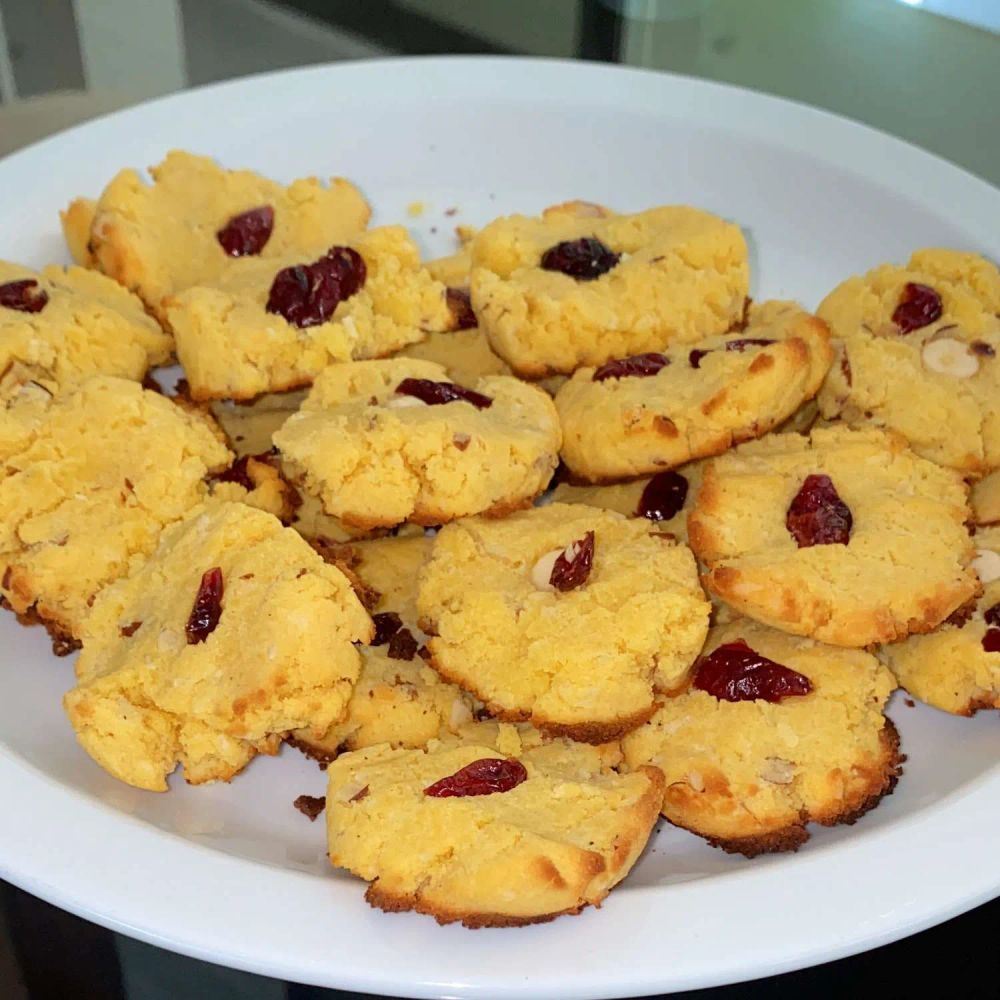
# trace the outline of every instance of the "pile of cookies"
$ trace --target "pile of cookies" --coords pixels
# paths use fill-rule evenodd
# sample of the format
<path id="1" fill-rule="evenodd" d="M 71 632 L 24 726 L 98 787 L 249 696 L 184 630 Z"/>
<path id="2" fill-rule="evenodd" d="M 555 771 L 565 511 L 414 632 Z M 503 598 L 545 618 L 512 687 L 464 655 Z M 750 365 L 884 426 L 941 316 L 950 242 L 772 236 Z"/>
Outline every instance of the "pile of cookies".
<path id="1" fill-rule="evenodd" d="M 528 924 L 598 904 L 632 868 L 660 816 L 725 850 L 751 856 L 800 847 L 812 824 L 851 823 L 893 789 L 904 757 L 885 707 L 894 687 L 952 714 L 1000 707 L 1000 519 L 1000 271 L 975 254 L 937 248 L 843 281 L 812 315 L 792 302 L 750 302 L 747 247 L 740 227 L 694 207 L 659 207 L 628 216 L 580 201 L 459 231 L 461 246 L 452 257 L 425 262 L 404 226 L 369 227 L 369 204 L 348 180 L 277 182 L 175 151 L 146 180 L 124 169 L 95 200 L 77 199 L 62 216 L 75 267 L 0 265 L 0 582 L 5 607 L 51 631 L 57 653 L 81 649 L 65 708 L 82 748 L 110 774 L 139 788 L 162 792 L 179 763 L 189 783 L 233 779 L 253 758 L 290 744 L 327 769 L 328 796 L 295 803 L 314 819 L 325 807 L 330 861 L 367 881 L 369 902 L 475 926 Z M 148 374 L 177 358 L 184 377 L 167 395 Z"/>

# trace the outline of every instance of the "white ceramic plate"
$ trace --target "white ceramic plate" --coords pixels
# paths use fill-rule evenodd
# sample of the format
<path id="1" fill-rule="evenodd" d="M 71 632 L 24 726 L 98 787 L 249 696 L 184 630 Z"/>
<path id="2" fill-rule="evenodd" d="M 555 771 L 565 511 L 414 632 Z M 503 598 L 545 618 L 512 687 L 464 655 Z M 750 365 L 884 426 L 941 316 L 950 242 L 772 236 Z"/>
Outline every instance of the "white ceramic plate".
<path id="1" fill-rule="evenodd" d="M 367 992 L 419 997 L 622 997 L 725 983 L 825 961 L 891 941 L 967 909 L 1000 891 L 995 832 L 1000 822 L 1000 729 L 988 714 L 966 721 L 895 699 L 892 708 L 909 760 L 897 792 L 855 826 L 817 832 L 800 854 L 747 861 L 729 857 L 676 828 L 662 829 L 633 873 L 599 910 L 528 929 L 468 931 L 414 915 L 385 915 L 366 907 L 361 884 L 325 864 L 323 824 L 312 824 L 291 807 L 297 794 L 324 792 L 322 772 L 292 751 L 255 762 L 229 786 L 190 788 L 176 780 L 167 796 L 141 792 L 113 781 L 77 747 L 59 701 L 71 681 L 71 663 L 53 659 L 42 630 L 20 628 L 7 613 L 0 617 L 0 875 L 64 908 L 151 943 L 264 974 Z M 362 63 L 263 76 L 170 97 L 77 128 L 0 162 L 0 256 L 34 265 L 65 259 L 56 213 L 73 195 L 96 193 L 120 166 L 155 164 L 171 146 L 198 151 L 287 180 L 303 174 L 342 174 L 356 180 L 373 200 L 376 223 L 407 220 L 406 205 L 422 200 L 427 212 L 409 221 L 429 252 L 448 251 L 454 225 L 579 197 L 630 210 L 673 201 L 699 205 L 741 222 L 750 238 L 754 297 L 796 297 L 812 307 L 841 278 L 924 245 L 955 245 L 1000 257 L 1000 192 L 941 160 L 859 125 L 773 98 L 693 80 L 591 64 L 460 58 Z"/>

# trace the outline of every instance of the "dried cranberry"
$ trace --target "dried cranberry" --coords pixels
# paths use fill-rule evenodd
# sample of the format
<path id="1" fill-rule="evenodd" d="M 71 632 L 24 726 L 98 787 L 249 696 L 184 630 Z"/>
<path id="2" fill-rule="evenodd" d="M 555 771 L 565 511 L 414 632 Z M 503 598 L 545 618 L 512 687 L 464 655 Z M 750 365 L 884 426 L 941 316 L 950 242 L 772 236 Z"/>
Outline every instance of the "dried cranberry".
<path id="1" fill-rule="evenodd" d="M 372 620 L 375 625 L 375 634 L 371 642 L 372 646 L 385 645 L 402 627 L 402 622 L 400 616 L 394 612 L 383 612 L 372 615 Z"/>
<path id="2" fill-rule="evenodd" d="M 387 652 L 388 656 L 393 659 L 412 661 L 417 652 L 419 644 L 409 629 L 404 627 L 398 630 L 390 639 Z"/>
<path id="3" fill-rule="evenodd" d="M 992 357 L 996 354 L 994 347 L 985 341 L 975 340 L 970 345 L 970 349 L 974 354 L 985 357 Z"/>
<path id="4" fill-rule="evenodd" d="M 266 311 L 280 315 L 290 324 L 303 328 L 326 322 L 333 314 L 340 303 L 353 295 L 364 285 L 367 274 L 364 259 L 351 247 L 333 246 L 314 263 L 297 265 L 280 270 L 272 282 L 266 307 Z"/>
<path id="5" fill-rule="evenodd" d="M 943 312 L 941 296 L 930 286 L 912 282 L 905 285 L 899 302 L 892 315 L 892 320 L 901 333 L 905 334 L 929 325 L 939 319 Z"/>
<path id="6" fill-rule="evenodd" d="M 446 290 L 446 301 L 452 314 L 455 319 L 456 329 L 469 329 L 474 328 L 479 324 L 472 308 L 469 290 L 465 288 L 449 287 Z"/>
<path id="7" fill-rule="evenodd" d="M 652 521 L 667 521 L 674 517 L 683 507 L 687 498 L 689 483 L 685 476 L 673 469 L 653 476 L 646 485 L 641 495 L 636 514 Z"/>
<path id="8" fill-rule="evenodd" d="M 694 349 L 689 352 L 689 358 L 688 358 L 690 367 L 697 369 L 700 368 L 700 364 L 703 357 L 712 351 L 705 349 Z"/>
<path id="9" fill-rule="evenodd" d="M 185 628 L 188 644 L 202 643 L 215 629 L 220 619 L 222 611 L 222 600 L 224 588 L 221 568 L 216 567 L 206 571 L 202 577 L 192 610 Z"/>
<path id="10" fill-rule="evenodd" d="M 564 592 L 580 587 L 589 578 L 592 568 L 594 549 L 594 531 L 588 531 L 583 537 L 574 542 L 568 547 L 572 553 L 569 558 L 564 550 L 555 561 L 550 575 L 549 584 L 557 590 Z"/>
<path id="11" fill-rule="evenodd" d="M 697 669 L 693 683 L 694 687 L 710 694 L 719 699 L 732 702 L 752 700 L 763 700 L 776 703 L 789 696 L 804 696 L 812 691 L 812 684 L 807 677 L 754 651 L 743 639 L 719 646 L 702 660 Z"/>
<path id="12" fill-rule="evenodd" d="M 272 234 L 274 222 L 274 208 L 268 205 L 264 205 L 233 216 L 216 234 L 217 240 L 227 255 L 231 257 L 251 256 L 260 254 Z"/>
<path id="13" fill-rule="evenodd" d="M 636 377 L 649 377 L 654 375 L 670 363 L 670 359 L 663 354 L 655 353 L 645 353 L 621 359 L 617 359 L 607 362 L 596 369 L 592 377 L 592 381 L 598 382 L 611 378 Z"/>
<path id="14" fill-rule="evenodd" d="M 482 758 L 471 763 L 453 774 L 439 780 L 424 789 L 424 794 L 433 797 L 461 797 L 485 795 L 508 792 L 527 779 L 528 775 L 522 763 L 515 759 L 493 758 Z"/>
<path id="15" fill-rule="evenodd" d="M 767 346 L 776 342 L 772 339 L 764 338 L 738 338 L 726 342 L 725 349 L 728 352 L 744 352 L 747 347 L 758 346 Z"/>
<path id="16" fill-rule="evenodd" d="M 560 272 L 578 280 L 593 280 L 608 272 L 619 263 L 620 255 L 612 251 L 597 238 L 585 237 L 576 240 L 561 242 L 550 248 L 542 255 L 540 267 L 546 270 Z"/>
<path id="17" fill-rule="evenodd" d="M 127 625 L 120 627 L 120 635 L 123 637 L 132 637 L 138 629 L 142 626 L 143 622 L 138 620 L 132 622 Z"/>
<path id="18" fill-rule="evenodd" d="M 998 603 L 993 605 L 984 612 L 984 618 L 988 625 L 1000 627 L 1000 603 Z"/>
<path id="19" fill-rule="evenodd" d="M 982 638 L 981 643 L 983 650 L 987 652 L 1000 652 L 1000 628 L 990 627 L 986 631 Z"/>
<path id="20" fill-rule="evenodd" d="M 396 393 L 415 397 L 428 405 L 441 405 L 456 401 L 467 401 L 480 410 L 491 407 L 493 401 L 490 397 L 450 382 L 439 382 L 427 379 L 405 378 L 396 388 Z"/>
<path id="21" fill-rule="evenodd" d="M 0 306 L 25 313 L 38 313 L 48 304 L 48 294 L 42 289 L 38 288 L 38 282 L 32 278 L 0 284 Z"/>
<path id="22" fill-rule="evenodd" d="M 828 475 L 809 474 L 790 505 L 786 517 L 786 527 L 795 539 L 799 548 L 817 545 L 848 543 L 853 523 L 852 513 L 840 497 Z"/>

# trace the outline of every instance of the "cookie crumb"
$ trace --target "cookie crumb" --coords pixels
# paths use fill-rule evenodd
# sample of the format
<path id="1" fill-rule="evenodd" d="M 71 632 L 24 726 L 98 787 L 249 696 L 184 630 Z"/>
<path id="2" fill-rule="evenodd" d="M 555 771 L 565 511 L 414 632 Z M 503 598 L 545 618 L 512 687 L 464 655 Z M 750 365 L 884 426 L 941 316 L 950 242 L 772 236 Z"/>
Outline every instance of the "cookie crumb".
<path id="1" fill-rule="evenodd" d="M 426 204 L 422 201 L 415 201 L 408 204 L 406 209 L 408 216 L 416 218 L 422 216 L 426 209 Z"/>
<path id="2" fill-rule="evenodd" d="M 303 794 L 297 797 L 293 802 L 294 807 L 313 822 L 324 811 L 326 803 L 326 796 L 312 796 Z"/>

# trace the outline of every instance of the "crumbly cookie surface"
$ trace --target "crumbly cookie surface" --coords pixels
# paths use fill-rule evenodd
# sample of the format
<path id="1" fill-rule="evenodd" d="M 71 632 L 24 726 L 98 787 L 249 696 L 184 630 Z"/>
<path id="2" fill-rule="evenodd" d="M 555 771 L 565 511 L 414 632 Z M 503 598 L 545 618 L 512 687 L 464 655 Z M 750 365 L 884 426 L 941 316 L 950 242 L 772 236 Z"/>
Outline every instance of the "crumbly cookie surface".
<path id="1" fill-rule="evenodd" d="M 16 282 L 32 281 L 32 298 L 47 299 L 39 310 L 31 312 L 0 306 L 0 396 L 9 396 L 11 382 L 35 381 L 52 393 L 64 391 L 91 374 L 104 374 L 141 381 L 150 367 L 167 362 L 171 354 L 172 340 L 147 313 L 139 299 L 103 275 L 77 267 L 65 268 L 53 265 L 38 272 L 0 260 L 0 286 Z"/>
<path id="2" fill-rule="evenodd" d="M 231 455 L 202 419 L 133 381 L 96 375 L 40 411 L 25 432 L 18 448 L 4 456 L 4 474 L 0 482 L 0 560 L 3 596 L 18 614 L 34 613 L 64 635 L 79 639 L 81 622 L 94 595 L 103 586 L 134 569 L 155 548 L 164 527 L 179 519 L 207 496 L 206 476 L 227 467 Z"/>
<path id="3" fill-rule="evenodd" d="M 164 298 L 196 285 L 214 284 L 229 270 L 255 258 L 230 259 L 218 242 L 216 233 L 236 215 L 267 205 L 274 209 L 273 229 L 259 256 L 279 260 L 286 256 L 322 253 L 329 245 L 346 240 L 367 226 L 371 210 L 356 186 L 341 178 L 332 178 L 327 186 L 314 177 L 296 180 L 286 187 L 248 170 L 226 170 L 208 158 L 174 150 L 158 165 L 149 169 L 153 184 L 146 184 L 135 170 L 124 169 L 110 182 L 97 200 L 88 241 L 89 253 L 100 270 L 140 296 L 155 313 L 160 315 Z M 87 209 L 85 201 L 63 222 L 72 245 L 80 243 L 78 232 Z"/>
<path id="4" fill-rule="evenodd" d="M 271 516 L 238 503 L 210 503 L 165 532 L 158 550 L 142 567 L 99 593 L 84 626 L 84 648 L 77 665 L 78 685 L 65 696 L 65 707 L 83 748 L 112 775 L 137 787 L 165 791 L 167 777 L 180 762 L 190 783 L 231 779 L 258 753 L 274 753 L 285 732 L 307 725 L 322 733 L 343 714 L 360 669 L 360 658 L 352 643 L 371 638 L 372 624 L 343 574 L 325 563 L 302 539 Z M 207 572 L 221 571 L 222 592 L 216 624 L 194 642 L 189 624 Z"/>
<path id="5" fill-rule="evenodd" d="M 965 486 L 958 474 L 914 455 L 899 436 L 873 430 L 815 429 L 808 438 L 795 434 L 774 435 L 742 446 L 708 463 L 688 525 L 690 544 L 707 569 L 702 578 L 706 588 L 745 615 L 794 634 L 808 635 L 837 646 L 863 646 L 930 630 L 978 591 L 978 579 L 969 564 L 973 548 L 964 524 L 968 516 Z M 854 519 L 847 543 L 799 545 L 788 526 L 788 510 L 810 476 L 827 476 Z"/>
<path id="6" fill-rule="evenodd" d="M 972 476 L 979 476 L 1000 465 L 1000 279 L 996 265 L 974 254 L 942 249 L 926 249 L 915 252 L 905 267 L 886 264 L 844 282 L 829 294 L 817 310 L 841 343 L 839 362 L 833 365 L 818 400 L 824 417 L 836 417 L 852 426 L 876 425 L 902 433 L 917 454 Z M 912 319 L 913 306 L 905 304 L 914 286 L 926 290 L 926 315 Z M 924 324 L 910 330 L 913 321 Z"/>
<path id="7" fill-rule="evenodd" d="M 326 512 L 362 529 L 389 527 L 407 520 L 430 526 L 482 511 L 505 511 L 526 505 L 547 486 L 556 465 L 560 433 L 554 405 L 543 392 L 507 376 L 479 378 L 471 388 L 493 401 L 484 409 L 462 399 L 435 406 L 396 391 L 405 378 L 447 382 L 447 373 L 440 365 L 416 360 L 392 360 L 338 365 L 324 371 L 300 410 L 273 436 L 287 469 L 305 491 L 321 498 Z"/>
<path id="8" fill-rule="evenodd" d="M 983 593 L 973 602 L 958 610 L 929 634 L 912 636 L 900 642 L 882 646 L 878 653 L 892 670 L 901 686 L 921 701 L 953 714 L 969 716 L 981 709 L 1000 709 L 1000 527 L 979 528 L 972 540 L 977 552 L 973 562 L 983 584 Z"/>
<path id="9" fill-rule="evenodd" d="M 808 694 L 783 698 L 778 703 L 764 700 L 727 701 L 695 687 L 664 701 L 650 721 L 622 741 L 628 765 L 652 764 L 662 769 L 666 778 L 662 812 L 669 821 L 704 837 L 713 845 L 750 856 L 766 852 L 797 849 L 808 837 L 807 823 L 851 823 L 893 789 L 901 765 L 896 730 L 882 712 L 895 684 L 889 671 L 867 652 L 822 645 L 742 619 L 712 630 L 704 653 L 742 638 L 753 650 L 809 679 L 812 689 Z"/>
<path id="10" fill-rule="evenodd" d="M 492 714 L 510 721 L 526 720 L 545 732 L 599 744 L 643 723 L 654 712 L 655 690 L 669 691 L 681 685 L 706 636 L 709 606 L 699 587 L 691 551 L 652 531 L 648 522 L 581 505 L 553 504 L 513 514 L 501 521 L 473 517 L 444 527 L 436 536 L 430 560 L 421 573 L 417 603 L 435 670 L 484 701 Z M 592 567 L 586 580 L 575 588 L 556 592 L 550 584 L 554 558 L 590 533 L 594 532 Z"/>
<path id="11" fill-rule="evenodd" d="M 473 309 L 494 350 L 522 377 L 537 379 L 622 357 L 724 333 L 740 319 L 748 286 L 747 248 L 740 228 L 705 212 L 681 206 L 668 206 L 632 215 L 584 216 L 575 211 L 549 213 L 543 218 L 512 216 L 496 220 L 478 232 L 472 243 L 471 293 Z M 615 267 L 593 280 L 584 281 L 540 267 L 542 256 L 556 244 L 595 237 L 620 258 Z"/>
<path id="12" fill-rule="evenodd" d="M 816 394 L 833 356 L 826 325 L 791 302 L 770 302 L 750 308 L 747 328 L 724 336 L 715 336 L 649 359 L 666 363 L 651 375 L 628 374 L 628 362 L 579 369 L 556 394 L 555 402 L 563 429 L 562 459 L 575 477 L 592 482 L 616 481 L 654 473 L 697 458 L 718 454 L 737 443 L 764 435 L 793 414 L 802 403 Z"/>
<path id="13" fill-rule="evenodd" d="M 547 747 L 526 750 L 517 758 L 499 757 L 494 746 L 471 745 L 397 751 L 383 746 L 343 755 L 328 768 L 327 825 L 330 861 L 370 882 L 366 897 L 372 905 L 388 911 L 413 910 L 435 916 L 441 924 L 460 920 L 467 926 L 510 926 L 543 921 L 599 904 L 635 863 L 651 832 L 663 790 L 662 773 L 651 767 L 624 776 L 596 765 L 591 748 Z M 508 791 L 470 796 L 437 798 L 424 793 L 434 783 L 481 759 L 519 761 L 526 778 Z"/>
<path id="14" fill-rule="evenodd" d="M 279 392 L 311 384 L 323 369 L 337 362 L 382 357 L 423 339 L 427 331 L 447 330 L 453 322 L 443 287 L 421 266 L 418 248 L 404 227 L 388 226 L 356 234 L 342 244 L 359 254 L 365 265 L 365 279 L 357 291 L 341 300 L 327 320 L 301 327 L 266 309 L 272 286 L 279 271 L 310 263 L 328 249 L 305 255 L 295 250 L 280 257 L 243 258 L 212 282 L 196 285 L 166 299 L 164 308 L 177 342 L 177 352 L 195 399 L 249 399 L 266 392 Z"/>

